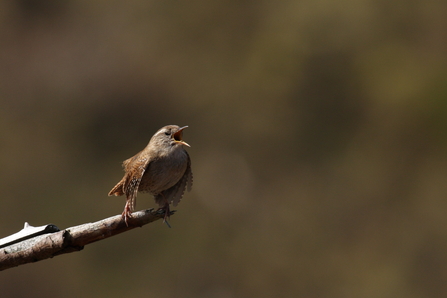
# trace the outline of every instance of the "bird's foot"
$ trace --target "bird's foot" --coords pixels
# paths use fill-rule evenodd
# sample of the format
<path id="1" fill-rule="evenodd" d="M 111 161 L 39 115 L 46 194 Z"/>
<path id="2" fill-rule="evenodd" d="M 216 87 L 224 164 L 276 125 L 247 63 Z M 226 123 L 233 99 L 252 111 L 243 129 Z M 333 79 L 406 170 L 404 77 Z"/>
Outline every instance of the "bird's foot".
<path id="1" fill-rule="evenodd" d="M 124 210 L 122 214 L 122 218 L 123 217 L 127 227 L 128 225 L 129 227 L 128 223 L 128 219 L 131 218 L 132 218 L 132 212 L 130 207 L 129 204 L 126 203 Z"/>
<path id="2" fill-rule="evenodd" d="M 166 205 L 158 209 L 158 211 L 160 211 L 164 212 L 163 223 L 167 223 L 166 224 L 170 229 L 171 227 L 169 223 L 168 220 L 170 217 L 171 212 L 170 209 L 169 204 L 166 204 Z"/>

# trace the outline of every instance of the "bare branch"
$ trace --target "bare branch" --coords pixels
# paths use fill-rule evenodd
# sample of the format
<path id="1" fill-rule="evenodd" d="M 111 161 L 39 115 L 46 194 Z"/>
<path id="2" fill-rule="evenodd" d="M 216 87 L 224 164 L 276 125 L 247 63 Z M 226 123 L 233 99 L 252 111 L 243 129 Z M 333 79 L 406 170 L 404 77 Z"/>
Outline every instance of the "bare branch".
<path id="1" fill-rule="evenodd" d="M 128 221 L 127 227 L 121 215 L 111 217 L 95 222 L 72 227 L 54 233 L 41 235 L 0 249 L 0 271 L 28 263 L 35 262 L 62 254 L 83 250 L 85 245 L 89 244 L 144 225 L 163 218 L 164 212 L 153 211 L 155 209 L 148 209 L 132 213 L 132 217 Z"/>

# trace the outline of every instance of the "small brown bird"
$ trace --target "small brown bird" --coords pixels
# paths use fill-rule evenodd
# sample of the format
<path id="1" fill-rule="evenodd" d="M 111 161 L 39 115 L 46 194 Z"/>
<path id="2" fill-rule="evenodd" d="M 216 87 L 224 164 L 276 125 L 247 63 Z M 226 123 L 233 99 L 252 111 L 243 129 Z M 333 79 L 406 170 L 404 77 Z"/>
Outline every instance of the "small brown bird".
<path id="1" fill-rule="evenodd" d="M 167 220 L 170 214 L 170 204 L 177 205 L 181 199 L 186 187 L 190 192 L 192 185 L 192 175 L 190 158 L 183 145 L 190 147 L 187 143 L 182 140 L 183 131 L 187 126 L 181 127 L 174 125 L 169 125 L 162 128 L 155 133 L 145 148 L 134 156 L 124 161 L 123 166 L 125 172 L 124 176 L 108 194 L 110 196 L 117 196 L 126 195 L 126 203 L 122 215 L 125 219 L 126 225 L 136 205 L 136 199 L 138 191 L 151 193 L 154 197 L 159 206 L 165 213 L 164 220 L 168 225 Z"/>

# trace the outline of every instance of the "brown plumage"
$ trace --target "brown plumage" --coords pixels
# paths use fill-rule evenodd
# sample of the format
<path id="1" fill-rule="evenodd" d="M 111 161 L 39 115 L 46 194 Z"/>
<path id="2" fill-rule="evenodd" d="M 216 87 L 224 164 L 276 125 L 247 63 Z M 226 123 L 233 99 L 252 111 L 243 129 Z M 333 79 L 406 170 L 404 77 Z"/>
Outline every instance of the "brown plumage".
<path id="1" fill-rule="evenodd" d="M 123 162 L 123 167 L 125 172 L 124 176 L 109 193 L 109 196 L 117 196 L 126 195 L 126 204 L 122 215 L 127 223 L 136 204 L 136 199 L 138 191 L 151 193 L 154 197 L 160 208 L 164 210 L 165 214 L 164 221 L 169 217 L 170 211 L 169 207 L 172 202 L 175 207 L 178 204 L 182 197 L 186 188 L 190 190 L 192 186 L 192 175 L 190 158 L 183 146 L 190 146 L 181 139 L 183 131 L 187 126 L 181 127 L 174 125 L 169 125 L 162 128 L 156 132 L 145 149 Z"/>

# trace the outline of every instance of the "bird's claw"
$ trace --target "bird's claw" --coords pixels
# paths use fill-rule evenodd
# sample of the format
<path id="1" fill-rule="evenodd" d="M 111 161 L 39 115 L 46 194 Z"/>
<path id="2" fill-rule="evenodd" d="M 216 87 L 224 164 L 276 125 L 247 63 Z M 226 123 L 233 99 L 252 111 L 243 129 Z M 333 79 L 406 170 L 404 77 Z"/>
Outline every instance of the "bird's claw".
<path id="1" fill-rule="evenodd" d="M 168 220 L 171 214 L 171 212 L 169 206 L 169 205 L 162 207 L 157 210 L 157 214 L 158 212 L 160 215 L 164 214 L 163 219 L 163 223 L 167 223 L 166 224 L 170 229 L 171 227 L 168 221 Z"/>
<path id="2" fill-rule="evenodd" d="M 170 226 L 169 222 L 165 219 L 162 221 L 167 224 L 166 225 L 170 228 L 172 227 Z"/>
<path id="3" fill-rule="evenodd" d="M 122 214 L 122 216 L 124 219 L 126 226 L 130 226 L 128 224 L 128 219 L 131 218 L 132 218 L 132 214 L 130 210 L 127 210 L 125 209 Z"/>

